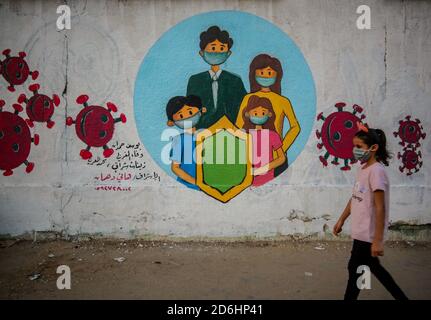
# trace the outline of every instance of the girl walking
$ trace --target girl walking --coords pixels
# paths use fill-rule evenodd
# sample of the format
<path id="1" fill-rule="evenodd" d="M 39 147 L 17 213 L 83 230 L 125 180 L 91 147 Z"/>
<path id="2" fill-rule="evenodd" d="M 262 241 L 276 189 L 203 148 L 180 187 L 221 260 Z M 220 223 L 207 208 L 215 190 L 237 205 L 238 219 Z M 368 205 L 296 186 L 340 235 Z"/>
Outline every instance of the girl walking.
<path id="1" fill-rule="evenodd" d="M 351 215 L 351 235 L 353 239 L 353 246 L 348 267 L 349 277 L 344 298 L 346 300 L 356 300 L 360 292 L 357 281 L 361 274 L 357 272 L 359 266 L 367 266 L 370 270 L 395 299 L 406 300 L 406 296 L 388 272 L 380 263 L 378 256 L 384 256 L 384 239 L 388 225 L 389 201 L 389 181 L 384 166 L 388 166 L 388 160 L 390 156 L 386 148 L 386 137 L 382 130 L 368 128 L 362 124 L 358 123 L 358 131 L 353 139 L 354 148 L 353 152 L 355 157 L 362 164 L 358 171 L 351 198 L 333 229 L 334 236 L 339 234 L 346 219 Z"/>

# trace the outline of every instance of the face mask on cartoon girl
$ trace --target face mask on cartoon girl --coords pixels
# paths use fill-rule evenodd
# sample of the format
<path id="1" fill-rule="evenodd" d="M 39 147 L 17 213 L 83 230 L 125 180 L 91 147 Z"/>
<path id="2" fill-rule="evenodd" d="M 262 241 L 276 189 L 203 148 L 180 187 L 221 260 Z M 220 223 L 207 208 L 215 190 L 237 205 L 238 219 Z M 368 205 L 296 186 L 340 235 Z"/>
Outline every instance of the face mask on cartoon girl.
<path id="1" fill-rule="evenodd" d="M 355 159 L 361 161 L 361 162 L 365 162 L 369 160 L 370 156 L 371 156 L 370 149 L 366 150 L 360 148 L 354 147 L 353 150 L 353 154 Z"/>
<path id="2" fill-rule="evenodd" d="M 269 119 L 269 115 L 259 116 L 251 116 L 250 114 L 250 122 L 251 122 L 256 125 L 261 125 L 265 124 L 268 120 Z"/>
<path id="3" fill-rule="evenodd" d="M 199 121 L 201 117 L 201 110 L 194 115 L 193 116 L 186 119 L 180 120 L 178 120 L 174 122 L 177 127 L 184 129 L 189 129 L 195 127 Z"/>
<path id="4" fill-rule="evenodd" d="M 227 60 L 230 55 L 230 51 L 226 52 L 210 52 L 204 51 L 203 53 L 203 57 L 204 61 L 211 65 L 218 65 L 222 64 Z"/>
<path id="5" fill-rule="evenodd" d="M 255 78 L 258 84 L 262 86 L 263 87 L 269 87 L 273 85 L 276 81 L 276 77 L 273 77 L 269 78 L 256 76 Z"/>

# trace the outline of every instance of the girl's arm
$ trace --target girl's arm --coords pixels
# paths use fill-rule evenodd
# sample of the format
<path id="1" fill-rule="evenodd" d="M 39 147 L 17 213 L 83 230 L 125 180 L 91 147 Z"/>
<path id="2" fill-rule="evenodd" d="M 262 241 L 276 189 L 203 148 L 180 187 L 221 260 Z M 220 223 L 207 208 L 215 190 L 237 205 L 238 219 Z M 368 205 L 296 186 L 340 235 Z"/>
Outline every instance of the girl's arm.
<path id="1" fill-rule="evenodd" d="M 372 257 L 383 256 L 383 240 L 385 220 L 385 196 L 383 190 L 377 190 L 373 192 L 374 196 L 375 212 L 375 232 L 371 250 Z"/>
<path id="2" fill-rule="evenodd" d="M 178 176 L 178 177 L 191 184 L 196 184 L 196 180 L 182 169 L 180 168 L 180 164 L 173 161 L 172 161 L 171 165 L 171 169 L 174 174 Z"/>
<path id="3" fill-rule="evenodd" d="M 350 216 L 351 212 L 351 199 L 350 199 L 347 204 L 342 214 L 335 225 L 333 229 L 333 233 L 336 237 L 342 230 L 342 226 L 343 226 L 346 219 Z"/>
<path id="4" fill-rule="evenodd" d="M 290 126 L 290 128 L 283 139 L 283 148 L 284 152 L 288 152 L 287 151 L 293 143 L 299 134 L 301 129 L 291 104 L 289 100 L 286 98 L 287 102 L 283 106 L 283 111 L 287 118 Z"/>
<path id="5" fill-rule="evenodd" d="M 254 175 L 259 175 L 264 174 L 269 171 L 283 164 L 286 159 L 286 156 L 284 152 L 282 147 L 281 147 L 276 150 L 277 156 L 277 157 L 266 165 L 262 167 L 258 168 L 254 171 Z"/>

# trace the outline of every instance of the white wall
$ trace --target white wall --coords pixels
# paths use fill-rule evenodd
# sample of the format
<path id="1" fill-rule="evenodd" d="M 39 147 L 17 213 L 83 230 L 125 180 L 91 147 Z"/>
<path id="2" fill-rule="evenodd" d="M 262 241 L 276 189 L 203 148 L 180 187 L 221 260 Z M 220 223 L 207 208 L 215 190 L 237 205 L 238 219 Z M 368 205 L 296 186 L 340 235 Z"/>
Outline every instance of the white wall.
<path id="1" fill-rule="evenodd" d="M 38 124 L 33 132 L 39 133 L 41 144 L 32 148 L 29 159 L 37 164 L 33 173 L 25 174 L 23 166 L 15 169 L 12 177 L 0 176 L 0 234 L 16 235 L 33 231 L 60 231 L 70 234 L 86 233 L 128 237 L 150 235 L 229 237 L 246 236 L 268 236 L 323 233 L 324 223 L 332 227 L 348 200 L 353 183 L 354 171 L 344 172 L 333 166 L 321 168 L 314 132 L 322 124 L 317 121 L 304 150 L 287 172 L 265 187 L 247 190 L 226 204 L 222 204 L 202 193 L 186 189 L 161 170 L 143 149 L 147 173 L 157 172 L 161 180 L 132 181 L 130 191 L 119 192 L 95 190 L 95 178 L 101 171 L 79 158 L 79 151 L 84 145 L 77 139 L 73 127 L 65 127 L 65 114 L 75 116 L 79 110 L 74 101 L 79 94 L 89 93 L 91 103 L 114 101 L 128 117 L 127 124 L 117 124 L 114 139 L 133 144 L 140 142 L 133 118 L 133 94 L 135 77 L 143 57 L 158 38 L 172 26 L 189 17 L 202 12 L 228 9 L 245 11 L 269 20 L 286 32 L 297 44 L 307 60 L 313 74 L 317 92 L 317 112 L 331 113 L 337 100 L 366 106 L 367 120 L 387 133 L 391 149 L 396 153 L 399 147 L 392 133 L 398 126 L 398 121 L 408 114 L 421 119 L 427 135 L 422 148 L 424 164 L 419 172 L 409 177 L 398 171 L 399 162 L 395 158 L 388 169 L 391 185 L 390 221 L 417 224 L 431 223 L 430 167 L 431 138 L 431 3 L 426 1 L 366 1 L 371 8 L 372 29 L 360 31 L 356 27 L 356 9 L 363 1 L 191 1 L 74 1 L 69 4 L 73 14 L 71 30 L 60 31 L 56 29 L 56 9 L 60 1 L 0 1 L 0 49 L 11 48 L 13 53 L 23 50 L 27 52 L 29 64 L 41 73 L 37 82 L 42 84 L 45 92 L 58 93 L 63 100 L 54 115 L 55 127 L 49 130 Z M 6 100 L 9 106 L 14 102 L 20 90 L 12 94 L 7 91 L 5 79 L 0 79 L 0 98 Z M 94 150 L 95 157 L 101 155 L 101 150 Z"/>

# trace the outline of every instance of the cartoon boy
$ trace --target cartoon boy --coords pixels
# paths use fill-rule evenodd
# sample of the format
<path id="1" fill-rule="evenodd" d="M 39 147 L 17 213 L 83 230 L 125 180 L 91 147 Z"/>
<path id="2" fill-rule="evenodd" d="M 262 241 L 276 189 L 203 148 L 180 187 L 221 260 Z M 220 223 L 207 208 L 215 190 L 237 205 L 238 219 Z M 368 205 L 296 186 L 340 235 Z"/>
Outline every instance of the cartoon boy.
<path id="1" fill-rule="evenodd" d="M 200 34 L 200 49 L 199 53 L 203 60 L 211 66 L 209 71 L 196 74 L 190 77 L 187 88 L 187 95 L 194 95 L 199 96 L 202 100 L 203 104 L 207 107 L 208 111 L 206 115 L 200 119 L 197 128 L 208 128 L 224 115 L 226 115 L 232 123 L 235 123 L 241 102 L 246 93 L 243 83 L 240 77 L 237 75 L 221 69 L 220 66 L 230 57 L 233 44 L 233 40 L 225 30 L 222 31 L 218 26 L 212 26 Z"/>
<path id="2" fill-rule="evenodd" d="M 172 147 L 170 156 L 172 172 L 179 178 L 176 179 L 190 188 L 200 190 L 196 183 L 196 165 L 195 158 L 196 136 L 196 126 L 200 119 L 202 114 L 206 112 L 206 108 L 202 106 L 201 99 L 197 96 L 190 95 L 186 96 L 177 96 L 170 99 L 166 107 L 166 112 L 168 120 L 167 126 L 176 126 L 182 129 L 182 133 L 172 138 Z"/>

